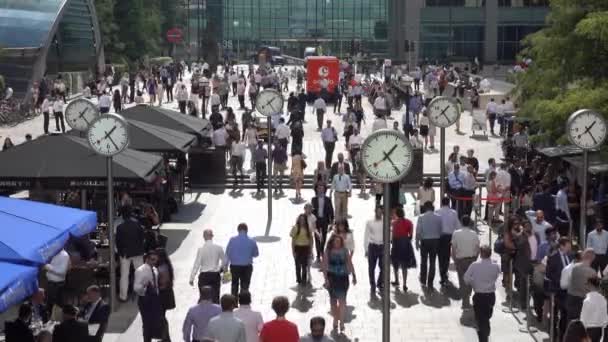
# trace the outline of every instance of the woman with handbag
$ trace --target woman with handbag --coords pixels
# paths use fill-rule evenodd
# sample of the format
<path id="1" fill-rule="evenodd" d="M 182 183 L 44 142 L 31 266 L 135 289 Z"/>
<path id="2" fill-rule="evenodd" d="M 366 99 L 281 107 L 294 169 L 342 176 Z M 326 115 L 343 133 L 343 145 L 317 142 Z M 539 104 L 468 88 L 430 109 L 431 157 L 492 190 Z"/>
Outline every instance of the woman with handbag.
<path id="1" fill-rule="evenodd" d="M 297 284 L 301 286 L 308 284 L 310 274 L 308 274 L 308 263 L 312 252 L 313 236 L 313 230 L 309 226 L 307 217 L 304 213 L 298 216 L 296 223 L 291 230 L 290 235 L 292 239 L 292 250 L 295 261 L 296 276 Z"/>
<path id="2" fill-rule="evenodd" d="M 167 319 L 166 318 L 166 311 L 174 309 L 176 307 L 173 287 L 174 275 L 173 267 L 165 249 L 159 247 L 156 251 L 159 257 L 158 266 L 159 277 L 158 281 L 159 287 L 159 295 L 161 303 L 163 321 L 162 336 L 162 342 L 170 342 L 169 328 Z"/>

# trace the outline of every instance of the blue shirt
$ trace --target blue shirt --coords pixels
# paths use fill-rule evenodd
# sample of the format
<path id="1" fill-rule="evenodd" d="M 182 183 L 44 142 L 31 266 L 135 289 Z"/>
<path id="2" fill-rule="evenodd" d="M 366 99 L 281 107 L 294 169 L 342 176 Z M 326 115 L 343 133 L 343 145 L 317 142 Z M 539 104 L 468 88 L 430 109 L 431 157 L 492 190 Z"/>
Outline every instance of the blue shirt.
<path id="1" fill-rule="evenodd" d="M 459 189 L 463 188 L 464 184 L 464 173 L 459 171 L 457 175 L 455 172 L 453 172 L 449 173 L 448 178 L 448 182 L 451 189 Z"/>
<path id="2" fill-rule="evenodd" d="M 248 236 L 246 232 L 240 232 L 237 236 L 231 238 L 228 244 L 226 249 L 226 253 L 229 264 L 237 266 L 247 266 L 253 264 L 253 259 L 259 255 L 258 247 L 256 242 Z"/>
<path id="3" fill-rule="evenodd" d="M 192 340 L 201 340 L 208 336 L 208 325 L 210 320 L 221 313 L 222 311 L 220 306 L 207 301 L 204 301 L 190 308 L 184 321 L 183 328 L 183 338 L 185 342 L 189 342 Z"/>

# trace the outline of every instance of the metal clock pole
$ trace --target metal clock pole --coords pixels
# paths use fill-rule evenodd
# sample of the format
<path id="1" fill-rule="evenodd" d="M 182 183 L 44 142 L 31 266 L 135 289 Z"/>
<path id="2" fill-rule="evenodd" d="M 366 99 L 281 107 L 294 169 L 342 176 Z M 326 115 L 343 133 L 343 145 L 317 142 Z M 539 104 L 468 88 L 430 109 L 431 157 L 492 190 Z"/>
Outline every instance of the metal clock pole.
<path id="1" fill-rule="evenodd" d="M 582 169 L 583 171 L 582 190 L 580 208 L 580 216 L 579 239 L 579 245 L 584 249 L 586 246 L 586 215 L 588 183 L 588 170 L 589 166 L 588 151 L 587 149 L 583 149 L 583 165 Z"/>
<path id="2" fill-rule="evenodd" d="M 267 193 L 268 201 L 268 218 L 267 225 L 269 228 L 272 221 L 272 201 L 273 203 L 272 194 L 272 184 L 273 180 L 272 173 L 272 121 L 271 116 L 267 116 L 268 141 L 268 178 L 268 195 Z"/>
<path id="3" fill-rule="evenodd" d="M 113 159 L 110 155 L 106 160 L 107 164 L 107 204 L 108 234 L 110 254 L 109 264 L 110 274 L 110 303 L 112 311 L 116 311 L 117 307 L 116 298 L 116 274 L 115 251 L 114 244 L 115 246 L 114 217 L 114 205 L 113 182 Z"/>
<path id="4" fill-rule="evenodd" d="M 390 183 L 384 183 L 384 207 L 383 230 L 383 266 L 383 282 L 384 286 L 382 290 L 382 296 L 383 300 L 382 305 L 383 318 L 382 325 L 382 342 L 390 342 L 390 269 L 391 265 L 390 258 L 390 241 L 391 231 L 390 227 L 391 221 L 390 184 Z"/>
<path id="5" fill-rule="evenodd" d="M 440 131 L 440 201 L 444 198 L 445 192 L 445 180 L 446 176 L 445 161 L 445 128 L 441 126 Z"/>

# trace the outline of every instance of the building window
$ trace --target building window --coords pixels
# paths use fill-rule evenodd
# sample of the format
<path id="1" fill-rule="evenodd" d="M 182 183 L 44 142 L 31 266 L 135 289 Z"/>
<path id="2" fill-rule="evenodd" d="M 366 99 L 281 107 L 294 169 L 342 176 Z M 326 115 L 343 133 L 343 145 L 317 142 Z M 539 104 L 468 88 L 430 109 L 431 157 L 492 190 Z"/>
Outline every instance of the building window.
<path id="1" fill-rule="evenodd" d="M 485 0 L 426 0 L 425 4 L 428 7 L 483 7 L 485 3 Z"/>
<path id="2" fill-rule="evenodd" d="M 517 55 L 522 48 L 523 47 L 521 42 L 526 36 L 543 28 L 543 26 L 535 25 L 498 25 L 497 56 L 498 60 L 505 61 L 512 61 L 516 59 Z"/>
<path id="3" fill-rule="evenodd" d="M 444 60 L 463 61 L 475 59 L 475 57 L 482 58 L 485 35 L 484 27 L 480 25 L 445 25 L 423 24 L 421 31 L 421 37 L 420 46 L 422 58 L 427 58 L 433 60 Z"/>
<path id="4" fill-rule="evenodd" d="M 549 5 L 550 0 L 498 0 L 498 3 L 499 7 L 548 7 Z"/>

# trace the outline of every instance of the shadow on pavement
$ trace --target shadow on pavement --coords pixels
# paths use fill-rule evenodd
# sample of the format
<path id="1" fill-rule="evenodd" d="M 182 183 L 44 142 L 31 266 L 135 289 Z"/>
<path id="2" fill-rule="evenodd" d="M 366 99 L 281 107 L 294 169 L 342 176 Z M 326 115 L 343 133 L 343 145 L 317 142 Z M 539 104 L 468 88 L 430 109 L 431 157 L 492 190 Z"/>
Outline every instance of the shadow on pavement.
<path id="1" fill-rule="evenodd" d="M 425 289 L 424 292 L 424 296 L 420 297 L 421 303 L 425 305 L 437 308 L 441 308 L 445 306 L 449 306 L 450 302 L 449 298 L 441 293 L 433 289 Z"/>
<path id="2" fill-rule="evenodd" d="M 399 290 L 396 290 L 394 298 L 397 304 L 398 305 L 405 308 L 409 308 L 420 303 L 419 296 L 418 294 L 410 292 L 404 293 Z"/>
<path id="3" fill-rule="evenodd" d="M 344 315 L 344 321 L 345 323 L 349 323 L 353 321 L 353 320 L 357 318 L 357 315 L 354 314 L 355 307 L 351 305 L 347 305 L 346 308 Z"/>
<path id="4" fill-rule="evenodd" d="M 185 204 L 179 206 L 179 211 L 173 215 L 170 223 L 192 223 L 199 219 L 202 215 L 206 207 L 206 205 L 197 201 L 195 201 Z"/>
<path id="5" fill-rule="evenodd" d="M 467 327 L 474 328 L 476 327 L 475 319 L 473 310 L 463 310 L 460 319 L 460 324 Z"/>
<path id="6" fill-rule="evenodd" d="M 181 245 L 190 232 L 190 230 L 184 229 L 160 229 L 161 234 L 167 237 L 167 244 L 165 248 L 169 255 L 173 254 Z"/>
<path id="7" fill-rule="evenodd" d="M 117 311 L 113 312 L 110 316 L 106 333 L 122 334 L 129 328 L 139 313 L 137 305 L 135 301 L 131 300 L 124 303 L 120 303 Z"/>
<path id="8" fill-rule="evenodd" d="M 454 286 L 455 285 L 450 282 L 447 283 L 447 284 L 441 287 L 441 293 L 449 298 L 449 299 L 454 300 L 460 300 L 461 298 L 458 287 Z"/>
<path id="9" fill-rule="evenodd" d="M 281 240 L 281 238 L 276 236 L 268 236 L 264 235 L 266 236 L 257 236 L 253 238 L 256 242 L 263 243 L 270 243 L 277 242 Z"/>
<path id="10" fill-rule="evenodd" d="M 312 297 L 317 290 L 311 287 L 306 287 L 299 286 L 291 288 L 297 292 L 296 297 L 292 303 L 291 307 L 294 308 L 300 312 L 305 313 L 309 311 L 313 306 L 313 301 L 310 300 L 309 297 Z"/>
<path id="11" fill-rule="evenodd" d="M 230 191 L 229 194 L 231 197 L 236 199 L 244 196 L 243 191 L 243 189 L 234 189 Z"/>

